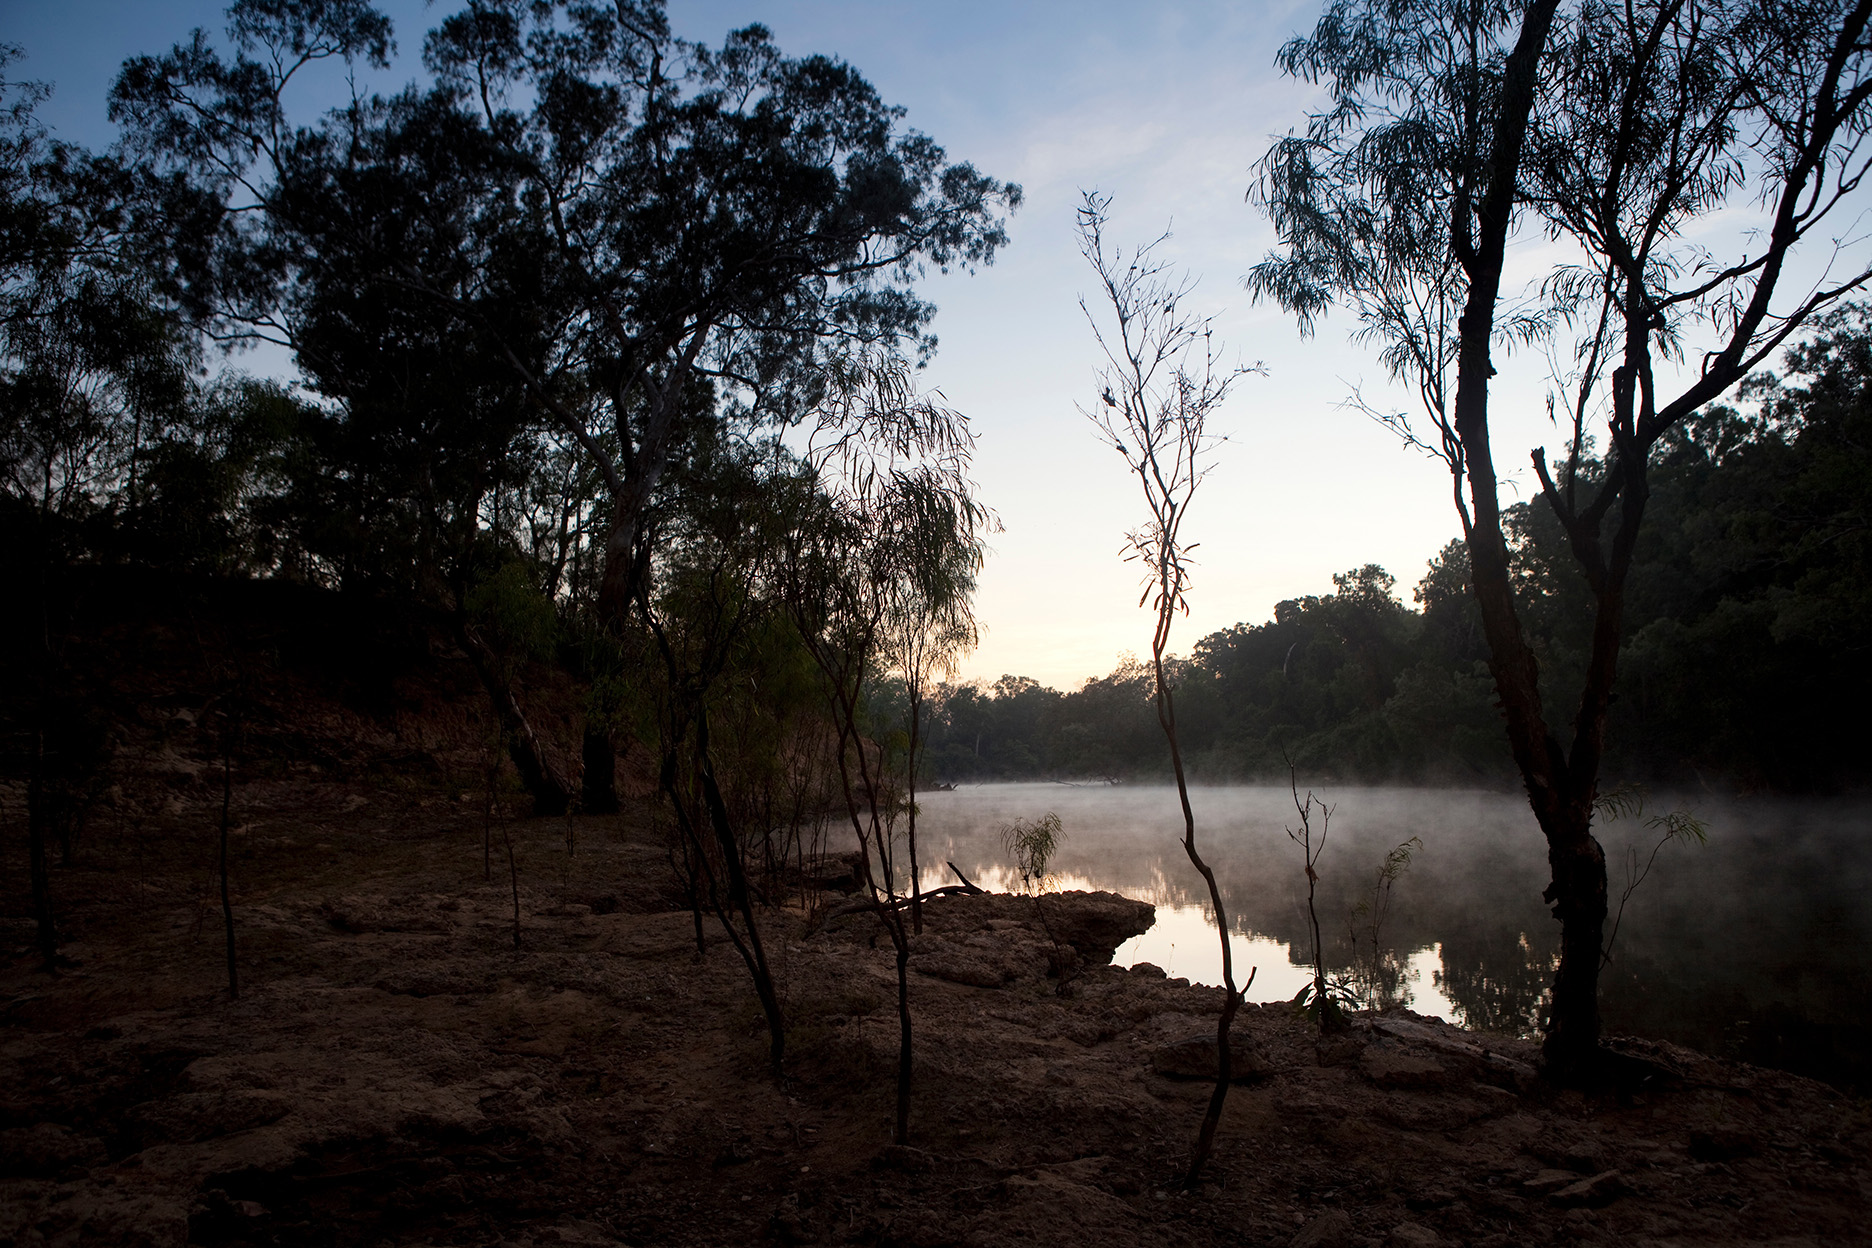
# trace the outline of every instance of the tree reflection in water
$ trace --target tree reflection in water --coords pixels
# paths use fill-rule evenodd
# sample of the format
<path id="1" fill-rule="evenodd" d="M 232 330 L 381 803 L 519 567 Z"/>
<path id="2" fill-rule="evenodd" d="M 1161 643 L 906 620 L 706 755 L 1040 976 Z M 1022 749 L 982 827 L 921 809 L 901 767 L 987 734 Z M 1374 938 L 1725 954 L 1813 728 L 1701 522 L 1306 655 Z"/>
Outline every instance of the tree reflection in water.
<path id="1" fill-rule="evenodd" d="M 1669 1038 L 1708 1051 L 1872 1089 L 1872 971 L 1862 954 L 1872 943 L 1872 855 L 1864 802 L 1718 801 L 1691 799 L 1710 826 L 1710 845 L 1665 857 L 1631 902 L 1601 990 L 1607 1030 Z M 1559 934 L 1539 896 L 1548 879 L 1544 849 L 1522 797 L 1513 793 L 1334 787 L 1334 844 L 1321 862 L 1320 908 L 1329 970 L 1354 973 L 1353 915 L 1386 853 L 1408 836 L 1424 843 L 1397 884 L 1377 967 L 1366 970 L 1373 996 L 1484 1030 L 1528 1035 L 1537 1029 Z M 1057 810 L 1067 831 L 1057 863 L 1063 888 L 1111 889 L 1158 905 L 1158 926 L 1119 949 L 1119 964 L 1149 961 L 1197 982 L 1216 982 L 1219 957 L 1209 916 L 1176 841 L 1173 789 L 1013 784 L 970 787 L 926 797 L 919 835 L 930 845 L 925 885 L 941 883 L 949 859 L 986 887 L 1004 887 L 1007 863 L 992 830 L 1016 818 Z M 1253 995 L 1260 1000 L 1291 998 L 1309 977 L 1294 951 L 1306 949 L 1305 884 L 1282 829 L 1289 799 L 1283 786 L 1214 786 L 1193 791 L 1199 817 L 1216 832 L 1222 889 L 1236 927 L 1235 955 L 1261 968 Z M 1622 853 L 1627 829 L 1617 822 L 1599 831 L 1610 857 Z"/>
<path id="2" fill-rule="evenodd" d="M 1531 1036 L 1539 1030 L 1541 1005 L 1557 958 L 1551 947 L 1538 950 L 1525 932 L 1508 941 L 1494 933 L 1453 935 L 1442 941 L 1437 986 L 1453 1004 L 1455 1021 L 1476 1030 Z"/>

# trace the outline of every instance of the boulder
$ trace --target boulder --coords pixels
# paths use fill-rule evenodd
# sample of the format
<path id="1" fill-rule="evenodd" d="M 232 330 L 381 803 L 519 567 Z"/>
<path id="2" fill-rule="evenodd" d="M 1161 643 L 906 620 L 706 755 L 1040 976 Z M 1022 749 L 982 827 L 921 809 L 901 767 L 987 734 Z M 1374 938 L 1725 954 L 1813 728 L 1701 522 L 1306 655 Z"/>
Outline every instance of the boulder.
<path id="1" fill-rule="evenodd" d="M 1551 1203 L 1565 1208 L 1594 1208 L 1606 1205 L 1629 1193 L 1631 1189 L 1618 1170 L 1608 1170 L 1554 1191 L 1548 1198 Z"/>
<path id="2" fill-rule="evenodd" d="M 1353 1226 L 1351 1217 L 1342 1210 L 1330 1210 L 1312 1217 L 1290 1241 L 1289 1248 L 1343 1248 L 1349 1241 Z"/>
<path id="3" fill-rule="evenodd" d="M 1109 963 L 1115 950 L 1128 939 L 1148 931 L 1155 923 L 1155 910 L 1152 904 L 1109 892 L 1075 892 L 1047 896 L 1041 899 L 1047 926 L 1055 938 L 1074 947 L 1089 962 L 1100 965 Z"/>
<path id="4" fill-rule="evenodd" d="M 274 1123 L 285 1117 L 294 1107 L 286 1096 L 272 1092 L 242 1089 L 197 1093 L 186 1093 L 138 1105 L 127 1116 L 141 1128 L 146 1143 L 161 1142 L 194 1143 Z"/>
<path id="5" fill-rule="evenodd" d="M 107 1159 L 103 1142 L 93 1137 L 80 1135 L 61 1125 L 50 1123 L 40 1123 L 32 1126 L 0 1130 L 0 1174 L 12 1176 L 52 1177 L 72 1167 L 86 1167 L 101 1164 Z"/>
<path id="6" fill-rule="evenodd" d="M 1458 1074 L 1431 1055 L 1389 1042 L 1378 1040 L 1366 1046 L 1358 1056 L 1359 1073 L 1376 1086 L 1389 1089 L 1419 1089 L 1448 1087 L 1457 1080 Z"/>
<path id="7" fill-rule="evenodd" d="M 926 932 L 934 931 L 954 940 L 969 933 L 990 933 L 1000 942 L 1017 940 L 1022 928 L 1048 944 L 1057 943 L 1070 946 L 1087 964 L 1108 965 L 1115 950 L 1125 941 L 1150 929 L 1156 919 L 1153 905 L 1109 892 L 1074 891 L 1030 896 L 990 893 L 951 895 L 928 899 L 924 904 Z"/>
<path id="8" fill-rule="evenodd" d="M 1174 1078 L 1214 1080 L 1217 1070 L 1217 1048 L 1214 1033 L 1191 1036 L 1159 1048 L 1152 1056 L 1152 1069 L 1158 1074 Z M 1248 1083 L 1263 1080 L 1272 1073 L 1272 1068 L 1244 1029 L 1232 1028 L 1229 1039 L 1232 1083 Z"/>
<path id="9" fill-rule="evenodd" d="M 918 973 L 949 982 L 983 988 L 999 988 L 1014 977 L 1005 968 L 978 956 L 946 946 L 940 946 L 930 952 L 913 958 L 909 966 Z"/>
<path id="10" fill-rule="evenodd" d="M 1542 1169 L 1531 1178 L 1522 1183 L 1523 1190 L 1535 1194 L 1548 1194 L 1570 1186 L 1580 1181 L 1584 1176 L 1571 1171 L 1560 1169 Z"/>
<path id="11" fill-rule="evenodd" d="M 1433 1053 L 1438 1061 L 1469 1077 L 1517 1092 L 1529 1091 L 1538 1081 L 1538 1073 L 1530 1063 L 1516 1059 L 1477 1042 L 1470 1034 L 1453 1028 L 1398 1017 L 1382 1017 L 1371 1022 L 1372 1031 L 1380 1037 Z"/>

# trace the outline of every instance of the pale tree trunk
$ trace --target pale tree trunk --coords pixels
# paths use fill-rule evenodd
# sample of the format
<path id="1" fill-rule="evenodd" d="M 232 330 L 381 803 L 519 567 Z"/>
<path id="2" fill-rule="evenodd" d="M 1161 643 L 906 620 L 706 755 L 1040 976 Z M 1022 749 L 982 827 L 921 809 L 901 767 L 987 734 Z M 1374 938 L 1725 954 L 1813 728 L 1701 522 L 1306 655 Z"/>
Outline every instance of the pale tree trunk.
<path id="1" fill-rule="evenodd" d="M 532 726 L 502 670 L 499 658 L 472 626 L 464 622 L 459 629 L 464 648 L 496 709 L 510 756 L 534 802 L 534 814 L 538 816 L 562 816 L 571 808 L 572 785 L 550 758 L 543 743 Z"/>

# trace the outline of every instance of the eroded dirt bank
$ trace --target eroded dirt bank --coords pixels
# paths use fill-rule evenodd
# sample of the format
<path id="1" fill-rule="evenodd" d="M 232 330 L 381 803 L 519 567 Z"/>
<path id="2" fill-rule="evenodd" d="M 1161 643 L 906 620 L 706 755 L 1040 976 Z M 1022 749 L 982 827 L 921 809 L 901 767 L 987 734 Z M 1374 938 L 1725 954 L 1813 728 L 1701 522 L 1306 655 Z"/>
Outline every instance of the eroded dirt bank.
<path id="1" fill-rule="evenodd" d="M 101 827 L 57 884 L 75 964 L 54 978 L 33 969 L 19 837 L 5 847 L 7 963 L 0 989 L 0 1245 L 776 1244 L 1782 1245 L 1868 1242 L 1872 1139 L 1866 1111 L 1821 1084 L 1653 1045 L 1643 1051 L 1674 1073 L 1601 1098 L 1549 1092 L 1528 1077 L 1529 1047 L 1401 1015 L 1371 1020 L 1325 1055 L 1284 1005 L 1244 1011 L 1256 1079 L 1232 1094 L 1208 1184 L 1192 1195 L 1174 1187 L 1208 1089 L 1177 1077 L 1178 1044 L 1209 1029 L 1217 991 L 1099 964 L 1139 915 L 1135 902 L 1047 898 L 969 898 L 932 902 L 912 984 L 918 1061 L 911 1150 L 888 1148 L 896 1036 L 891 948 L 865 913 L 810 927 L 799 912 L 773 916 L 771 936 L 791 1025 L 788 1084 L 767 1078 L 762 1020 L 737 956 L 715 929 L 698 960 L 689 913 L 675 907 L 665 853 L 641 811 L 612 820 L 561 820 L 514 823 L 523 912 L 518 952 L 498 830 L 493 881 L 484 880 L 479 805 L 412 787 L 279 779 L 240 788 L 235 891 L 244 992 L 226 1000 L 209 820 L 193 797 L 132 827 Z"/>

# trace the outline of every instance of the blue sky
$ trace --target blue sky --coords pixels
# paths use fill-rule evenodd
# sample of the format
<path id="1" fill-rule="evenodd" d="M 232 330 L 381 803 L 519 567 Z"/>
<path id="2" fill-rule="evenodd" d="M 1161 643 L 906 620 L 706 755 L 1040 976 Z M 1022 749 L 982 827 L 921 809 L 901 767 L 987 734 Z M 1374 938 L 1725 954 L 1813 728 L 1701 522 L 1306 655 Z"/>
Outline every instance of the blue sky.
<path id="1" fill-rule="evenodd" d="M 1252 306 L 1239 281 L 1272 241 L 1268 228 L 1243 201 L 1254 163 L 1274 136 L 1302 123 L 1312 93 L 1272 68 L 1278 44 L 1314 22 L 1319 3 L 954 3 L 673 0 L 670 17 L 681 35 L 711 41 L 752 20 L 768 24 L 783 50 L 843 56 L 954 156 L 1024 186 L 1028 200 L 1011 223 L 1012 244 L 995 265 L 973 276 L 932 277 L 925 292 L 938 304 L 941 347 L 926 380 L 973 420 L 980 438 L 976 477 L 1003 521 L 976 605 L 986 633 L 962 676 L 1027 675 L 1064 689 L 1111 670 L 1120 652 L 1147 650 L 1150 624 L 1119 548 L 1142 508 L 1115 453 L 1097 443 L 1074 403 L 1093 394 L 1094 347 L 1076 301 L 1092 287 L 1072 229 L 1082 187 L 1114 195 L 1113 238 L 1131 244 L 1172 229 L 1165 255 L 1201 278 L 1194 297 L 1233 356 L 1266 363 L 1269 375 L 1242 383 L 1221 422 L 1230 439 L 1188 522 L 1199 549 L 1190 618 L 1178 622 L 1173 649 L 1235 622 L 1260 623 L 1281 598 L 1332 591 L 1331 574 L 1371 561 L 1390 569 L 1405 600 L 1428 559 L 1458 531 L 1446 471 L 1341 404 L 1355 386 L 1371 400 L 1387 391 L 1371 351 L 1346 344 L 1346 318 L 1328 318 L 1310 342 L 1275 308 Z M 218 34 L 224 4 L 191 0 L 74 0 L 53 4 L 0 0 L 0 39 L 27 48 L 21 74 L 57 84 L 43 115 L 62 137 L 101 146 L 110 140 L 103 93 L 126 55 L 165 48 L 199 24 Z M 1543 412 L 1538 358 L 1508 362 L 1496 399 L 1500 464 L 1525 464 L 1522 448 L 1555 440 Z M 450 6 L 403 0 L 382 5 L 395 19 L 402 59 L 366 85 L 392 88 L 416 74 L 422 31 Z M 309 87 L 305 103 L 336 102 L 345 89 L 336 73 Z M 1538 264 L 1539 241 L 1523 249 L 1523 263 Z"/>

